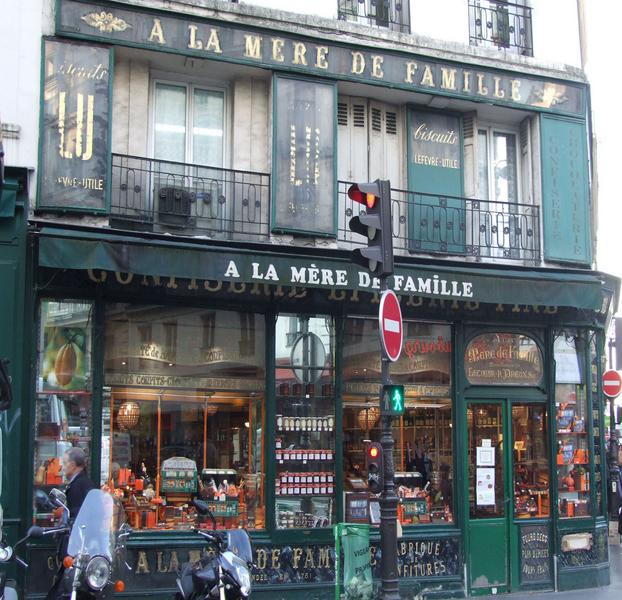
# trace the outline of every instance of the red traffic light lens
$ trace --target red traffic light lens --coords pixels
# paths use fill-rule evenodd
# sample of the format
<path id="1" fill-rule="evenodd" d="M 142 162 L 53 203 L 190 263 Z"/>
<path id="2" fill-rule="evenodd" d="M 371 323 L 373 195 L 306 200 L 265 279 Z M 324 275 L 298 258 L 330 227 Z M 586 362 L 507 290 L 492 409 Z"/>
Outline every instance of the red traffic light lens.
<path id="1" fill-rule="evenodd" d="M 377 458 L 379 454 L 379 450 L 376 446 L 372 446 L 369 450 L 369 456 L 372 458 Z"/>
<path id="2" fill-rule="evenodd" d="M 366 205 L 368 209 L 372 209 L 374 207 L 377 200 L 377 196 L 375 194 L 363 192 L 356 183 L 348 189 L 348 197 L 353 200 L 359 203 Z"/>

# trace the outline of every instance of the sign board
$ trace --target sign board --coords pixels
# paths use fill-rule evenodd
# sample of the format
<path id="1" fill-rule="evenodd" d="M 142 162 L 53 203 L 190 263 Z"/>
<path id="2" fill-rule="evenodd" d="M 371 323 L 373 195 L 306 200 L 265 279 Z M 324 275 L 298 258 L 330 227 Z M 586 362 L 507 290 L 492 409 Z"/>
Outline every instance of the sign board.
<path id="1" fill-rule="evenodd" d="M 393 362 L 397 361 L 401 353 L 403 340 L 403 325 L 400 305 L 396 295 L 392 290 L 385 290 L 382 294 L 380 301 L 379 312 L 379 330 L 381 342 L 384 354 L 389 360 Z"/>
<path id="2" fill-rule="evenodd" d="M 622 390 L 622 377 L 618 371 L 614 370 L 607 370 L 603 375 L 603 380 L 602 384 L 603 388 L 603 392 L 606 396 L 610 398 L 614 398 L 618 396 Z"/>

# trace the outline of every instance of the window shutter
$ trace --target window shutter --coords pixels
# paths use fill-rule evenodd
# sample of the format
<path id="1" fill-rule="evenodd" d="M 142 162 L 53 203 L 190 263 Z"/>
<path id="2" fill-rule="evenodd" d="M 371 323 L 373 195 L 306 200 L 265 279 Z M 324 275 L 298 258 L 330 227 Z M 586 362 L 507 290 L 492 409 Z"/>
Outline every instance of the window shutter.
<path id="1" fill-rule="evenodd" d="M 478 197 L 479 193 L 477 186 L 477 140 L 477 118 L 475 112 L 467 113 L 463 116 L 464 164 L 464 183 L 465 197 L 472 198 Z"/>

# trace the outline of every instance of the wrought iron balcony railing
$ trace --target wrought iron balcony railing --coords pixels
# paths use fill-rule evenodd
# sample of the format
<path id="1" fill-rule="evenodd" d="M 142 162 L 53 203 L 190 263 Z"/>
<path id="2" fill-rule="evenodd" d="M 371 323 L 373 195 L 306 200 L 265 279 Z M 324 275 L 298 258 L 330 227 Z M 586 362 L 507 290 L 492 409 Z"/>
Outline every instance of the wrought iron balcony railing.
<path id="1" fill-rule="evenodd" d="M 269 231 L 270 174 L 226 169 L 131 156 L 112 154 L 111 225 L 128 229 L 178 233 L 182 235 L 206 236 L 211 238 L 264 241 L 268 239 Z"/>
<path id="2" fill-rule="evenodd" d="M 410 33 L 410 21 L 409 0 L 338 0 L 338 19 L 360 23 L 375 27 L 387 28 L 393 31 L 398 31 L 404 33 Z"/>
<path id="3" fill-rule="evenodd" d="M 470 256 L 485 259 L 506 259 L 540 263 L 540 233 L 539 210 L 537 206 L 514 203 L 508 203 L 431 194 L 392 189 L 393 242 L 395 254 L 425 253 L 449 256 Z M 363 237 L 350 233 L 348 225 L 350 218 L 363 211 L 363 206 L 347 198 L 347 190 L 351 183 L 339 181 L 340 216 L 338 239 L 353 246 L 365 244 Z"/>
<path id="4" fill-rule="evenodd" d="M 476 45 L 504 48 L 522 55 L 533 56 L 532 27 L 532 19 L 530 7 L 498 0 L 469 0 L 469 21 L 470 43 Z"/>

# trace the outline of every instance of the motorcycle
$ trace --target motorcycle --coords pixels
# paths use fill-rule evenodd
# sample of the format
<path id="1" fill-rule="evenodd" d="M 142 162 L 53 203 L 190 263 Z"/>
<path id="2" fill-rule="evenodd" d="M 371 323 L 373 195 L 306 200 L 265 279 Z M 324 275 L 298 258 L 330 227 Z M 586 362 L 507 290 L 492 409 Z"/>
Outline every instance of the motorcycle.
<path id="1" fill-rule="evenodd" d="M 2 529 L 2 512 L 0 508 L 0 564 L 6 564 L 14 562 L 27 569 L 28 565 L 17 553 L 17 549 L 25 542 L 30 539 L 40 538 L 48 535 L 53 536 L 60 534 L 66 534 L 69 530 L 67 526 L 45 528 L 34 526 L 30 527 L 26 535 L 15 543 L 14 546 L 9 546 L 3 538 Z M 18 598 L 15 582 L 7 579 L 6 570 L 0 574 L 0 600 L 17 600 Z M 49 502 L 57 506 L 59 506 L 55 493 L 62 495 L 62 493 L 55 489 L 50 492 Z"/>
<path id="2" fill-rule="evenodd" d="M 175 600 L 246 600 L 251 594 L 252 547 L 248 533 L 242 529 L 223 531 L 216 531 L 216 522 L 207 504 L 196 498 L 193 503 L 199 514 L 207 516 L 212 520 L 213 530 L 194 529 L 196 533 L 203 537 L 215 554 L 206 556 L 196 563 L 186 563 L 180 568 L 176 581 L 178 592 Z"/>
<path id="3" fill-rule="evenodd" d="M 71 600 L 86 600 L 106 598 L 113 591 L 120 592 L 124 591 L 124 582 L 118 577 L 123 566 L 129 570 L 129 566 L 125 561 L 125 543 L 132 530 L 126 522 L 124 510 L 119 500 L 103 490 L 94 489 L 88 493 L 72 526 L 67 549 L 67 556 L 63 558 L 64 573 L 58 593 L 63 596 L 70 596 Z"/>

